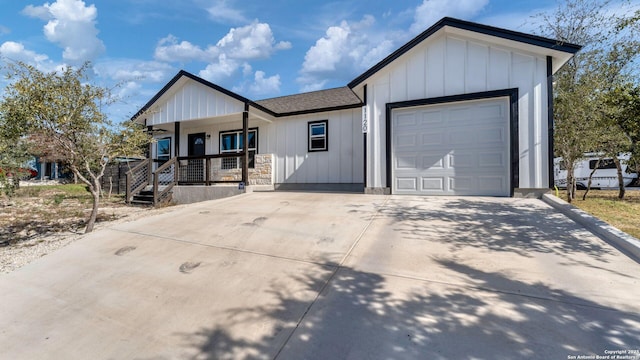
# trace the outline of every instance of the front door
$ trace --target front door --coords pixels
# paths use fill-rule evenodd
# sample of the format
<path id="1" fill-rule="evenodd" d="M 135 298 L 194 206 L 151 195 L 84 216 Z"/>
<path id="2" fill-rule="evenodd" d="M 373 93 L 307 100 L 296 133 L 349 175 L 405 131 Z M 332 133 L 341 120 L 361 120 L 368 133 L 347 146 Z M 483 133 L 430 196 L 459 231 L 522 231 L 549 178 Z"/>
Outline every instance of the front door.
<path id="1" fill-rule="evenodd" d="M 204 158 L 198 159 L 189 159 L 186 168 L 181 167 L 180 176 L 182 182 L 196 184 L 205 182 L 205 171 Z M 206 134 L 202 133 L 188 134 L 188 157 L 204 157 L 205 153 L 205 144 Z"/>
<path id="2" fill-rule="evenodd" d="M 197 133 L 195 134 L 188 134 L 188 156 L 205 156 L 205 145 L 206 133 Z"/>

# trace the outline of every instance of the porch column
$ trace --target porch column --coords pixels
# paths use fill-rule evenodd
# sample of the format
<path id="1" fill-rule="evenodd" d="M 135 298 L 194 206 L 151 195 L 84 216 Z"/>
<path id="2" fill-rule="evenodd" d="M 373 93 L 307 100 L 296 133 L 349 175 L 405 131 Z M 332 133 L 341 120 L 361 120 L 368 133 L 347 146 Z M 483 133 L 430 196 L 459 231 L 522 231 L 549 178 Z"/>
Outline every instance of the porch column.
<path id="1" fill-rule="evenodd" d="M 243 114 L 243 140 L 244 138 L 243 145 L 243 153 L 244 153 L 243 157 L 242 178 L 242 182 L 248 187 L 248 162 L 249 158 L 248 149 L 248 126 L 249 104 L 245 103 Z"/>
<path id="2" fill-rule="evenodd" d="M 175 129 L 174 134 L 175 140 L 174 142 L 175 146 L 174 151 L 174 156 L 176 157 L 180 156 L 180 122 L 176 121 L 175 124 Z"/>
<path id="3" fill-rule="evenodd" d="M 153 151 L 152 153 L 153 142 L 149 142 L 148 149 L 147 148 L 148 153 L 147 156 L 150 160 L 152 157 Z M 147 133 L 151 135 L 153 134 L 153 126 L 147 126 Z"/>

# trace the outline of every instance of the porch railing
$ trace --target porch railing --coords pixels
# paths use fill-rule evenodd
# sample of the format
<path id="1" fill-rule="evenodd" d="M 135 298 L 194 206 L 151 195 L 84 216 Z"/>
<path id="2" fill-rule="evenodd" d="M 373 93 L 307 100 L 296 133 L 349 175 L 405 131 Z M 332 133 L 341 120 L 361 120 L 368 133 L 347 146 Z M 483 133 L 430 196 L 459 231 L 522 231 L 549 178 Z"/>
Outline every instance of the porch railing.
<path id="1" fill-rule="evenodd" d="M 153 198 L 154 206 L 163 201 L 169 196 L 171 190 L 178 181 L 180 170 L 179 170 L 177 158 L 174 157 L 166 162 L 156 169 L 156 170 L 153 174 Z"/>
<path id="2" fill-rule="evenodd" d="M 148 159 L 143 161 L 139 164 L 126 173 L 126 200 L 128 203 L 132 201 L 134 195 L 138 193 L 150 184 L 152 180 L 152 159 Z"/>
<path id="3" fill-rule="evenodd" d="M 244 153 L 234 153 L 230 154 L 215 154 L 199 156 L 178 157 L 179 169 L 178 184 L 193 185 L 199 184 L 210 185 L 213 183 L 237 183 L 242 181 L 241 176 L 232 176 L 222 177 L 218 175 L 222 172 L 231 173 L 240 170 L 241 172 L 244 157 Z"/>

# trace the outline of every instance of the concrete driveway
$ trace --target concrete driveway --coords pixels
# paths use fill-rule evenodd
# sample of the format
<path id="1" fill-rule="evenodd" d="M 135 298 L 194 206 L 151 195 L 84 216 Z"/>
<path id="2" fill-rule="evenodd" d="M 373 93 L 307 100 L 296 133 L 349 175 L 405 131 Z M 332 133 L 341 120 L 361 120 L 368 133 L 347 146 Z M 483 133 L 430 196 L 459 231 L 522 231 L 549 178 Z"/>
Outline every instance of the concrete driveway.
<path id="1" fill-rule="evenodd" d="M 499 359 L 567 359 L 571 356 L 602 355 L 640 350 L 640 266 L 537 199 L 412 197 L 311 193 L 280 192 L 251 194 L 187 206 L 159 215 L 101 230 L 18 271 L 0 277 L 0 359 Z"/>

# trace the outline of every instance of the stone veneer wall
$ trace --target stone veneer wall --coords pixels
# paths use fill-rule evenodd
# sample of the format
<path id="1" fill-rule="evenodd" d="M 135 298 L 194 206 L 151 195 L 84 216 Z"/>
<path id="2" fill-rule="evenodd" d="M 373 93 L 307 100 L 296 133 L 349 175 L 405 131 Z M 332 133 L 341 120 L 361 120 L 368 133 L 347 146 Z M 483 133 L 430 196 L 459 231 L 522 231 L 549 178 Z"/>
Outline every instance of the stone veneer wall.
<path id="1" fill-rule="evenodd" d="M 273 154 L 255 154 L 255 168 L 249 168 L 249 181 L 248 185 L 273 185 Z M 221 163 L 222 159 L 211 159 L 211 168 L 212 173 L 211 179 L 214 181 L 241 181 L 242 177 L 242 169 L 239 168 L 226 170 L 221 168 Z"/>

